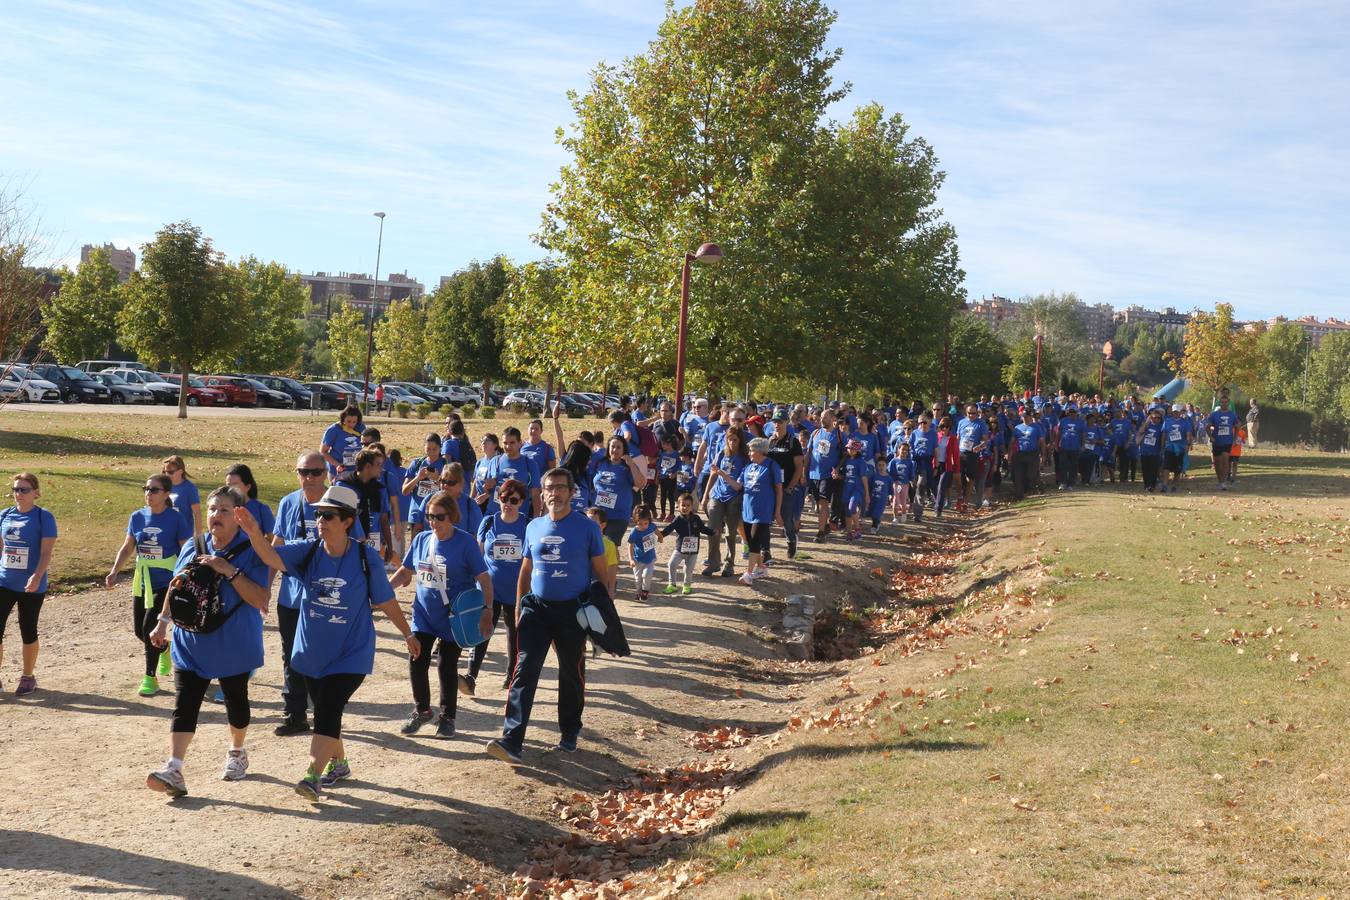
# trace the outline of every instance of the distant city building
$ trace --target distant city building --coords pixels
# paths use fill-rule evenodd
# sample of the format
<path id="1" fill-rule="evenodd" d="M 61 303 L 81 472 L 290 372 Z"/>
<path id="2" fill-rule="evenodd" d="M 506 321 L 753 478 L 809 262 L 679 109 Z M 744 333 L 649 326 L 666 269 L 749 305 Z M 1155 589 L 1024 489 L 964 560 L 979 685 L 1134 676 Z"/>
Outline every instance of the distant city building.
<path id="1" fill-rule="evenodd" d="M 1180 313 L 1172 307 L 1166 307 L 1159 315 L 1158 323 L 1169 329 L 1178 330 L 1184 330 L 1189 323 L 1191 318 L 1190 313 Z"/>
<path id="2" fill-rule="evenodd" d="M 423 297 L 425 293 L 424 285 L 404 273 L 391 273 L 387 278 L 379 281 L 376 295 L 372 298 L 373 277 L 363 273 L 340 273 L 331 275 L 322 271 L 311 275 L 300 275 L 301 281 L 311 289 L 311 309 L 314 315 L 322 314 L 326 320 L 333 313 L 332 304 L 334 297 L 351 297 L 350 306 L 364 313 L 373 307 L 377 316 L 383 313 L 390 303 L 396 300 L 412 300 L 415 306 Z"/>
<path id="3" fill-rule="evenodd" d="M 1131 305 L 1116 314 L 1116 323 L 1121 325 L 1138 324 L 1157 324 L 1161 314 L 1157 311 L 1149 309 L 1136 305 Z"/>
<path id="4" fill-rule="evenodd" d="M 111 265 L 118 273 L 119 282 L 127 282 L 136 268 L 136 254 L 130 249 L 123 250 L 116 247 L 112 243 L 107 243 L 100 248 L 106 251 Z M 81 264 L 87 263 L 93 251 L 98 248 L 91 244 L 85 244 L 81 250 Z"/>
<path id="5" fill-rule="evenodd" d="M 1004 323 L 1016 318 L 1020 312 L 1022 304 L 997 295 L 987 298 L 982 298 L 978 301 L 966 303 L 966 314 L 983 321 L 992 329 L 996 330 Z"/>
<path id="6" fill-rule="evenodd" d="M 1079 316 L 1090 344 L 1096 349 L 1100 349 L 1104 344 L 1114 336 L 1115 328 L 1115 312 L 1113 307 L 1108 303 L 1087 304 L 1080 301 L 1077 305 Z"/>
<path id="7" fill-rule="evenodd" d="M 1322 339 L 1326 335 L 1332 333 L 1350 333 L 1350 322 L 1330 316 L 1322 322 L 1311 316 L 1305 316 L 1290 320 L 1283 316 L 1278 316 L 1268 320 L 1266 325 L 1271 326 L 1285 322 L 1290 322 L 1299 326 L 1310 339 L 1313 347 L 1319 347 Z"/>

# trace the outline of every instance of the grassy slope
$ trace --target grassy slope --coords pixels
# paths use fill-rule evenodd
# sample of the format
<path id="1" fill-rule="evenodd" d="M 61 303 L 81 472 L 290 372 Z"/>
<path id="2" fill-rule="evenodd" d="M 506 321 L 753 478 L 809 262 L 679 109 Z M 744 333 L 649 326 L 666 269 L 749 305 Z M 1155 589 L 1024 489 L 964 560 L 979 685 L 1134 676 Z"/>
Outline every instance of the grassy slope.
<path id="1" fill-rule="evenodd" d="M 1236 493 L 1218 495 L 1200 478 L 1190 496 L 1145 499 L 1136 492 L 1086 491 L 1029 502 L 989 525 L 982 566 L 991 573 L 1028 565 L 1053 578 L 1037 594 L 1062 598 L 1016 625 L 1006 647 L 981 637 L 954 638 L 944 650 L 857 668 L 854 678 L 863 697 L 886 689 L 875 729 L 800 732 L 727 808 L 728 821 L 695 851 L 719 869 L 707 892 L 720 896 L 800 896 L 820 889 L 836 895 L 1100 896 L 1104 895 L 1315 896 L 1339 894 L 1350 881 L 1345 711 L 1347 700 L 1344 608 L 1350 604 L 1346 457 L 1251 454 Z M 947 690 L 954 698 L 887 712 L 906 687 Z M 980 656 L 980 667 L 933 680 L 957 653 Z M 1026 641 L 1017 638 L 1039 617 L 1047 627 Z"/>
<path id="2" fill-rule="evenodd" d="M 159 459 L 177 452 L 185 457 L 189 473 L 205 497 L 211 488 L 222 483 L 225 467 L 236 462 L 248 463 L 260 486 L 260 497 L 274 508 L 281 497 L 295 489 L 294 462 L 300 450 L 316 449 L 324 428 L 332 422 L 332 413 L 313 418 L 303 415 L 285 419 L 215 418 L 178 419 L 102 409 L 82 416 L 67 413 L 7 412 L 0 416 L 0 465 L 10 472 L 31 471 L 42 481 L 41 505 L 55 513 L 60 531 L 51 577 L 54 590 L 84 587 L 105 575 L 124 536 L 128 515 L 143 504 L 142 479 L 160 470 Z M 372 419 L 388 446 L 402 451 L 405 463 L 424 452 L 422 443 L 428 431 L 441 431 L 441 416 L 426 421 Z M 525 431 L 527 418 L 499 417 L 492 420 L 466 420 L 466 427 L 476 446 L 480 434 L 514 425 Z M 598 419 L 566 420 L 563 429 L 569 440 L 582 430 L 607 424 Z M 552 424 L 546 422 L 545 437 L 552 443 Z"/>

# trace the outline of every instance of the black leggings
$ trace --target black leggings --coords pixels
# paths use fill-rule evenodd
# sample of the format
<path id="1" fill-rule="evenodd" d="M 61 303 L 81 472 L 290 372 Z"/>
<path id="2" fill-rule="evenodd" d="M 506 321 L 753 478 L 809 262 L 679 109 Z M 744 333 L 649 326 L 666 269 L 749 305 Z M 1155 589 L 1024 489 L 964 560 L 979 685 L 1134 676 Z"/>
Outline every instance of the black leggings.
<path id="1" fill-rule="evenodd" d="M 174 675 L 177 694 L 171 722 L 171 732 L 195 733 L 201 706 L 211 680 L 191 671 L 176 668 Z M 243 730 L 249 726 L 251 719 L 248 691 L 249 672 L 244 672 L 217 679 L 224 696 L 228 722 L 232 728 Z"/>
<path id="2" fill-rule="evenodd" d="M 319 678 L 303 676 L 308 694 L 314 705 L 313 730 L 315 734 L 335 739 L 340 738 L 343 712 L 351 697 L 363 682 L 365 675 L 358 673 L 335 673 Z"/>
<path id="3" fill-rule="evenodd" d="M 667 516 L 673 518 L 676 512 L 676 501 L 678 494 L 675 477 L 664 477 L 659 480 L 660 504 L 660 514 L 663 518 Z"/>
<path id="4" fill-rule="evenodd" d="M 1154 455 L 1141 455 L 1140 459 L 1144 486 L 1148 489 L 1152 489 L 1156 487 L 1159 479 L 1159 473 L 1161 461 L 1161 457 Z"/>
<path id="5" fill-rule="evenodd" d="M 440 704 L 447 718 L 454 719 L 456 712 L 457 690 L 457 667 L 461 651 L 459 644 L 440 638 L 438 673 L 440 685 Z M 433 644 L 437 642 L 436 636 L 430 633 L 413 632 L 421 645 L 421 651 L 416 659 L 410 660 L 409 667 L 411 686 L 418 712 L 427 712 L 431 710 L 429 672 Z"/>
<path id="6" fill-rule="evenodd" d="M 149 638 L 157 626 L 159 613 L 163 606 L 166 588 L 153 592 L 153 603 L 151 608 L 145 608 L 141 596 L 133 596 L 132 610 L 134 635 L 144 644 L 144 675 L 155 676 L 159 659 L 166 650 L 156 647 Z"/>
<path id="7" fill-rule="evenodd" d="M 514 605 L 506 605 L 494 602 L 493 607 L 493 631 L 504 614 L 506 620 L 508 643 L 508 653 L 506 683 L 509 685 L 514 670 L 518 647 L 516 624 L 516 609 Z M 484 661 L 491 635 L 474 648 L 470 666 L 470 677 L 476 679 Z"/>
<path id="8" fill-rule="evenodd" d="M 45 592 L 29 593 L 0 588 L 0 642 L 3 642 L 5 628 L 12 609 L 17 605 L 19 610 L 18 616 L 21 639 L 24 644 L 32 644 L 38 642 L 38 623 L 40 612 L 45 596 Z"/>

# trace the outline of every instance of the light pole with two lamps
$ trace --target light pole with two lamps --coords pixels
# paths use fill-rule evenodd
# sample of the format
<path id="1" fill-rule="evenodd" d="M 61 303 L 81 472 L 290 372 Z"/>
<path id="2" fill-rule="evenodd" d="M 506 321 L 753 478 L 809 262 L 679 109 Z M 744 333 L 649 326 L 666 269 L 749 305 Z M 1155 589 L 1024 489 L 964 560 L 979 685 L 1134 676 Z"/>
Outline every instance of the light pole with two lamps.
<path id="1" fill-rule="evenodd" d="M 382 246 L 382 236 L 383 224 L 386 213 L 382 211 L 372 213 L 380 220 L 377 247 L 377 257 L 367 322 L 367 348 L 363 390 L 365 414 L 369 415 L 371 392 L 370 387 L 372 352 L 373 348 L 373 327 L 378 291 L 378 276 Z"/>
<path id="2" fill-rule="evenodd" d="M 704 243 L 693 253 L 686 253 L 684 257 L 681 278 L 681 295 L 677 342 L 677 352 L 675 382 L 675 403 L 678 416 L 684 412 L 684 375 L 686 356 L 687 326 L 691 272 L 691 264 L 695 262 L 707 265 L 715 264 L 723 260 L 723 253 L 716 243 Z"/>

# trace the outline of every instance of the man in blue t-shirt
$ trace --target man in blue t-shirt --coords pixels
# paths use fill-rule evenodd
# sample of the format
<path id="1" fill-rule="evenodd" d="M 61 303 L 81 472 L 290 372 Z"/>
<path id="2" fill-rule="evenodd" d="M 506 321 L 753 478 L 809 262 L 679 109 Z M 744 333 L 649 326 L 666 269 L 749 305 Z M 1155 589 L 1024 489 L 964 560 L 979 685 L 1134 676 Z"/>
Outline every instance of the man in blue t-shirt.
<path id="1" fill-rule="evenodd" d="M 502 737 L 487 743 L 487 753 L 501 760 L 519 764 L 537 686 L 550 645 L 556 650 L 559 675 L 558 695 L 560 735 L 558 748 L 565 752 L 575 752 L 584 704 L 584 654 L 586 633 L 577 621 L 578 598 L 588 591 L 592 580 L 604 580 L 609 574 L 600 527 L 583 514 L 572 509 L 573 477 L 568 469 L 554 468 L 544 475 L 542 491 L 545 514 L 531 521 L 527 527 L 518 584 L 517 659 L 508 697 Z"/>
<path id="2" fill-rule="evenodd" d="M 1078 474 L 1079 458 L 1082 451 L 1085 424 L 1079 417 L 1076 405 L 1070 404 L 1065 411 L 1064 416 L 1059 422 L 1059 429 L 1056 444 L 1057 453 L 1056 466 L 1058 489 L 1072 491 Z"/>
<path id="3" fill-rule="evenodd" d="M 1212 452 L 1213 465 L 1218 481 L 1219 490 L 1227 490 L 1231 460 L 1230 455 L 1239 425 L 1238 415 L 1230 408 L 1228 393 L 1225 388 L 1221 394 L 1221 400 L 1205 421 L 1205 429 L 1210 439 Z"/>
<path id="4" fill-rule="evenodd" d="M 1022 422 L 1012 429 L 1012 440 L 1009 447 L 1016 500 L 1021 500 L 1025 495 L 1032 485 L 1040 493 L 1040 479 L 1039 464 L 1045 445 L 1044 432 L 1035 420 L 1035 412 L 1028 406 L 1022 413 Z"/>

